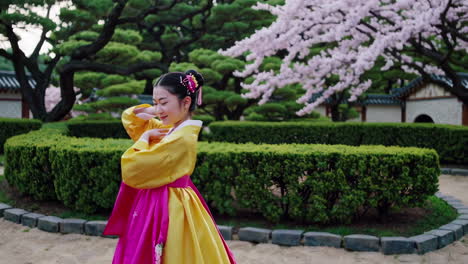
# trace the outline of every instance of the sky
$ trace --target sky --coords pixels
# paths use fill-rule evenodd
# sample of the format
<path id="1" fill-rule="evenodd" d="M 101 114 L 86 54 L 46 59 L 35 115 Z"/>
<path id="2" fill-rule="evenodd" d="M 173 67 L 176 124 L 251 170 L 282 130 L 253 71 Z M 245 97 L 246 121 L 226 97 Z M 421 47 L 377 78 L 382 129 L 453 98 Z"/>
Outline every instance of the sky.
<path id="1" fill-rule="evenodd" d="M 19 45 L 23 52 L 28 56 L 31 54 L 39 41 L 41 33 L 41 28 L 28 25 L 21 28 L 17 27 L 14 28 L 14 32 L 21 38 Z M 51 9 L 50 17 L 57 23 L 61 20 L 58 19 L 58 14 L 60 10 L 61 6 L 67 5 L 66 4 L 59 5 L 54 5 Z M 0 41 L 0 48 L 5 49 L 11 48 L 7 39 L 1 38 Z M 52 46 L 45 42 L 40 52 L 41 54 L 47 52 Z M 34 8 L 34 11 L 44 16 L 46 15 L 46 9 L 42 8 Z M 15 10 L 9 9 L 10 13 Z"/>

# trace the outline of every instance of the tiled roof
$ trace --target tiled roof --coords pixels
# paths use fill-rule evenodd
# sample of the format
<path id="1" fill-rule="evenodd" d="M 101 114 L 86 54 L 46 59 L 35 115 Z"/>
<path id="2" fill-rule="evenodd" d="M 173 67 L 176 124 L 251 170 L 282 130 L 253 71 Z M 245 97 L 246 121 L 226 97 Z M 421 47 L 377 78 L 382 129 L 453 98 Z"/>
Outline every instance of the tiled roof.
<path id="1" fill-rule="evenodd" d="M 399 105 L 403 102 L 394 96 L 385 94 L 368 94 L 367 96 L 362 103 L 364 105 L 374 105 L 378 104 L 383 105 Z"/>
<path id="2" fill-rule="evenodd" d="M 311 103 L 318 99 L 318 98 L 322 96 L 323 92 L 323 91 L 316 93 L 312 95 L 311 100 L 310 98 L 309 103 Z M 330 104 L 333 100 L 333 99 L 329 97 L 330 98 L 325 99 L 325 103 L 328 104 Z M 346 103 L 346 100 L 342 100 L 341 104 L 342 103 Z"/>
<path id="3" fill-rule="evenodd" d="M 425 83 L 425 82 L 422 77 L 418 77 L 407 85 L 403 87 L 399 88 L 395 88 L 391 90 L 391 94 L 398 97 L 405 97 L 412 93 L 415 90 Z M 428 81 L 431 82 L 436 83 L 446 87 L 447 88 L 453 87 L 453 85 L 452 80 L 446 77 L 447 76 L 435 75 L 434 74 L 429 76 L 430 80 Z M 467 91 L 468 94 L 468 74 L 466 73 L 458 73 L 459 76 L 462 77 L 462 84 L 463 86 Z"/>
<path id="4" fill-rule="evenodd" d="M 15 76 L 15 73 L 11 71 L 0 71 L 0 91 L 10 91 L 19 92 L 20 90 L 20 85 Z M 33 87 L 35 87 L 36 83 L 30 76 L 29 78 L 29 84 Z"/>
<path id="5" fill-rule="evenodd" d="M 370 105 L 374 104 L 385 105 L 398 105 L 402 103 L 405 97 L 409 95 L 417 89 L 426 83 L 421 76 L 404 86 L 399 88 L 395 88 L 391 89 L 390 94 L 367 94 L 365 99 L 354 102 L 359 105 Z M 430 75 L 430 79 L 429 81 L 449 88 L 453 86 L 453 84 L 451 80 L 445 76 L 437 75 Z M 458 73 L 458 75 L 462 77 L 462 83 L 463 87 L 467 90 L 466 92 L 468 95 L 468 73 Z M 313 95 L 309 101 L 309 103 L 313 102 L 322 95 L 322 91 Z M 325 100 L 326 104 L 331 103 L 331 98 Z"/>
<path id="6" fill-rule="evenodd" d="M 366 98 L 364 100 L 360 99 L 354 102 L 355 104 L 360 105 L 370 105 L 374 104 L 389 105 L 397 105 L 401 104 L 402 101 L 395 97 L 391 95 L 383 94 L 368 94 Z M 314 94 L 309 102 L 313 102 L 321 96 L 322 96 L 322 92 L 321 92 Z M 325 99 L 325 104 L 331 104 L 333 99 L 329 98 Z M 341 104 L 346 103 L 346 100 L 342 99 Z"/>

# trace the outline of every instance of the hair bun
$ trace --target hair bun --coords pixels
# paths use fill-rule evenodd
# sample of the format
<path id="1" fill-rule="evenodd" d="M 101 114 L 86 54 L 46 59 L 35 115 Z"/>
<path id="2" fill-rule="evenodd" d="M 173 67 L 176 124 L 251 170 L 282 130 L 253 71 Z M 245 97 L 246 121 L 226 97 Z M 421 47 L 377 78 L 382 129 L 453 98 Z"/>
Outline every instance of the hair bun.
<path id="1" fill-rule="evenodd" d="M 190 74 L 194 76 L 195 76 L 196 80 L 197 80 L 198 86 L 196 88 L 197 90 L 202 86 L 204 85 L 204 79 L 202 75 L 196 71 L 194 70 L 189 70 L 185 72 L 186 75 Z"/>

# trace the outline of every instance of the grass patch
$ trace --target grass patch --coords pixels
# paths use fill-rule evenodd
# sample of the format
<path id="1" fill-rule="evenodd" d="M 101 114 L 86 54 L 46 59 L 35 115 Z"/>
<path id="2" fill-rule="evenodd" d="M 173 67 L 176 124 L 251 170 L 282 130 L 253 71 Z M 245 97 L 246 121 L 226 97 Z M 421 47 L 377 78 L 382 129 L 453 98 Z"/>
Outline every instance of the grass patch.
<path id="1" fill-rule="evenodd" d="M 0 156 L 0 166 L 4 166 L 5 156 L 6 155 L 2 154 Z"/>
<path id="2" fill-rule="evenodd" d="M 423 207 L 419 208 L 408 208 L 401 212 L 396 211 L 391 212 L 389 221 L 382 223 L 371 216 L 365 219 L 359 219 L 348 225 L 308 225 L 285 223 L 272 224 L 258 217 L 253 217 L 249 216 L 234 218 L 223 216 L 215 216 L 217 224 L 233 226 L 237 228 L 250 226 L 254 227 L 274 229 L 300 229 L 306 232 L 313 231 L 327 232 L 343 236 L 354 234 L 364 234 L 378 236 L 401 236 L 408 237 L 420 234 L 430 230 L 435 229 L 454 220 L 458 217 L 457 211 L 441 199 L 435 196 L 430 196 Z M 406 214 L 413 211 L 417 211 L 420 213 L 410 214 Z"/>
<path id="3" fill-rule="evenodd" d="M 76 218 L 90 220 L 101 220 L 105 221 L 108 220 L 108 217 L 100 215 L 91 215 L 78 212 L 76 212 L 71 210 L 69 211 L 65 211 L 63 212 L 58 215 L 57 216 L 61 218 Z"/>
<path id="4" fill-rule="evenodd" d="M 429 209 L 433 212 L 429 215 L 427 215 L 422 219 L 416 222 L 415 226 L 411 230 L 413 234 L 419 234 L 443 225 L 456 219 L 459 215 L 455 209 L 449 205 L 443 200 L 435 196 L 431 196 L 426 202 Z"/>

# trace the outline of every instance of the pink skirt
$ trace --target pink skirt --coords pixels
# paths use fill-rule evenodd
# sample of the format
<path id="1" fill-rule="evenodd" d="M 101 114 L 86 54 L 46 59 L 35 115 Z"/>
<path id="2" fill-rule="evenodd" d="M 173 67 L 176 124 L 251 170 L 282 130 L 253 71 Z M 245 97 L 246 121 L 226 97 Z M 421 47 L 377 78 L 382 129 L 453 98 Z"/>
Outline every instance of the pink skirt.
<path id="1" fill-rule="evenodd" d="M 197 195 L 214 222 L 214 220 L 206 203 L 188 175 L 186 175 L 169 184 L 158 188 L 148 189 L 136 189 L 129 186 L 122 182 L 119 191 L 112 213 L 104 230 L 103 235 L 117 235 L 119 237 L 112 264 L 131 264 L 162 263 L 162 248 L 158 245 L 164 245 L 166 241 L 168 232 L 169 220 L 168 197 L 169 187 L 176 188 L 185 188 L 190 187 Z M 218 228 L 218 232 L 221 238 L 231 263 L 236 263 L 232 254 L 221 234 Z"/>

